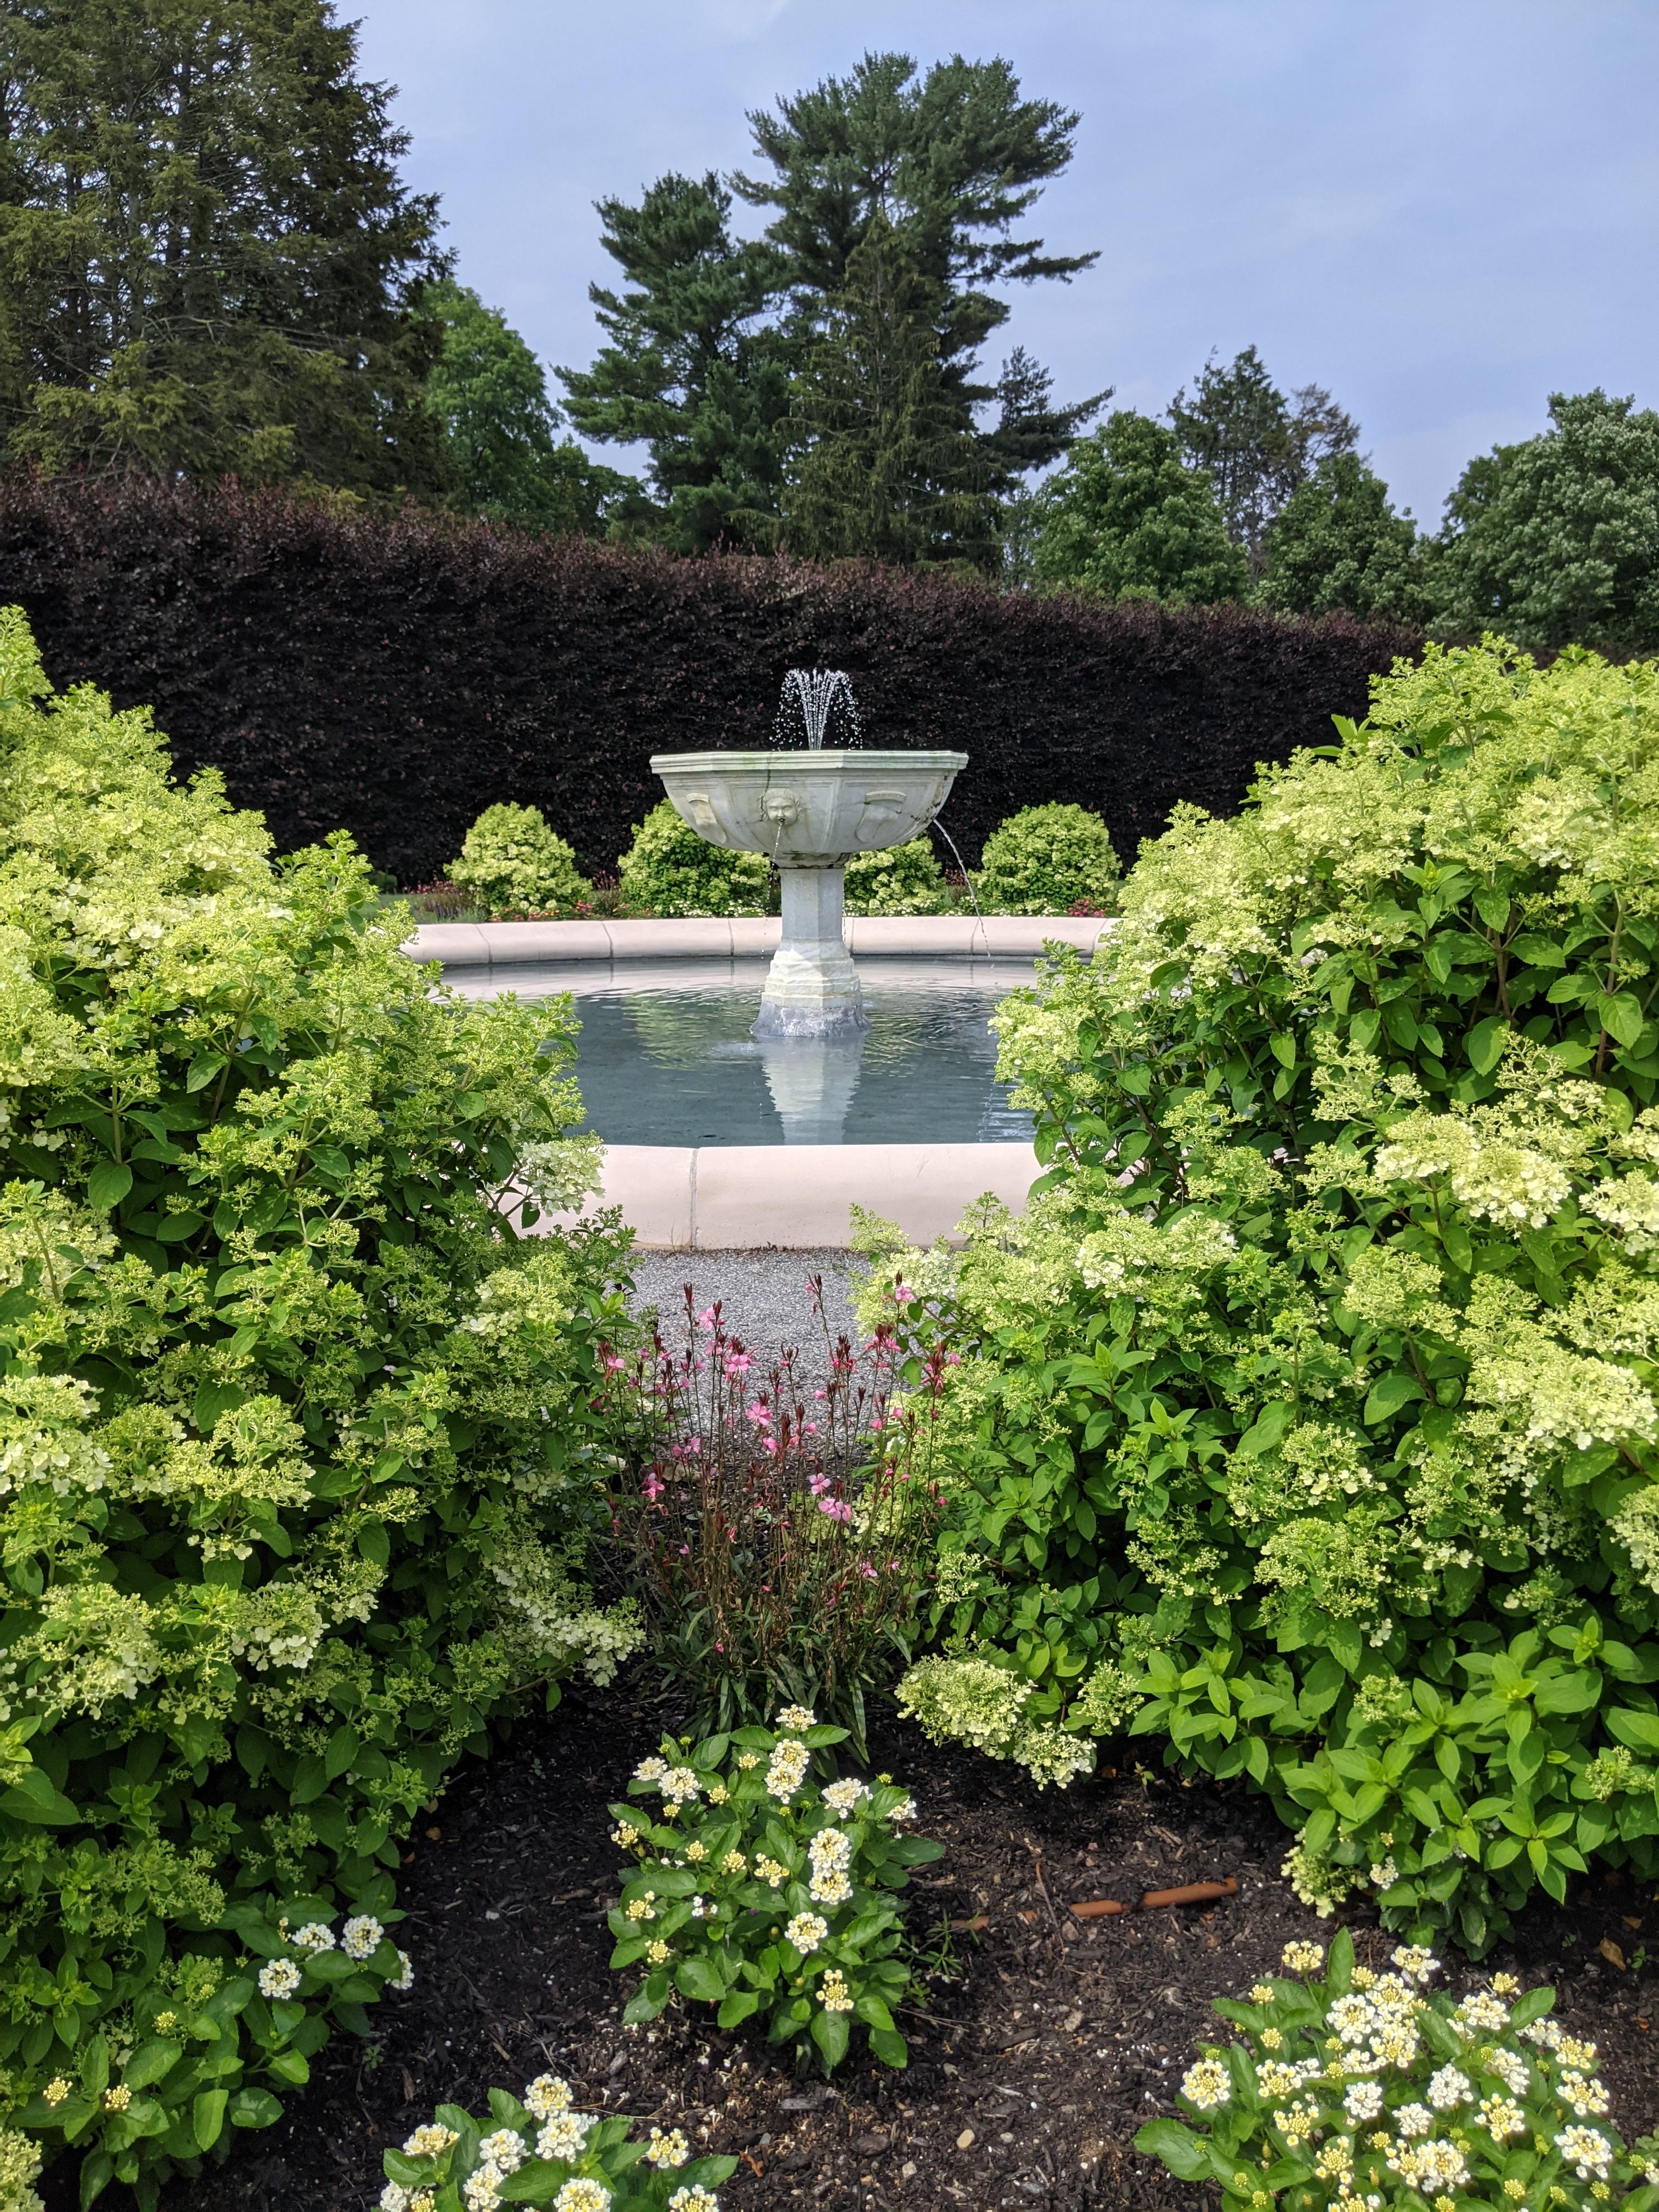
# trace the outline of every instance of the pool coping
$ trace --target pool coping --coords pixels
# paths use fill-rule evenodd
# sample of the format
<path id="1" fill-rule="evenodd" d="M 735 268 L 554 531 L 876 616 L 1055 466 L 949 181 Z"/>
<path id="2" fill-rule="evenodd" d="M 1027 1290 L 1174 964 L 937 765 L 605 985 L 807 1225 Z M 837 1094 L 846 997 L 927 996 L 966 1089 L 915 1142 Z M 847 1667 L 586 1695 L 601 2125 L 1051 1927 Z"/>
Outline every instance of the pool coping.
<path id="1" fill-rule="evenodd" d="M 696 918 L 670 921 L 615 920 L 487 923 L 425 923 L 418 926 L 403 948 L 414 957 L 459 967 L 542 965 L 653 958 L 736 958 L 765 957 L 776 951 L 782 928 L 779 918 Z M 848 951 L 855 957 L 1035 957 L 1050 943 L 1067 945 L 1091 954 L 1113 922 L 1096 916 L 848 916 L 842 931 Z"/>
<path id="2" fill-rule="evenodd" d="M 563 1227 L 604 1207 L 618 1206 L 641 1248 L 672 1250 L 846 1249 L 850 1242 L 854 1204 L 897 1224 L 912 1243 L 927 1247 L 942 1237 L 956 1243 L 961 1218 L 981 1197 L 990 1194 L 1018 1213 L 1041 1169 L 1032 1146 L 1024 1143 L 756 1146 L 686 1147 L 611 1145 L 603 1148 L 601 1188 L 579 1210 L 546 1219 L 545 1228 Z"/>

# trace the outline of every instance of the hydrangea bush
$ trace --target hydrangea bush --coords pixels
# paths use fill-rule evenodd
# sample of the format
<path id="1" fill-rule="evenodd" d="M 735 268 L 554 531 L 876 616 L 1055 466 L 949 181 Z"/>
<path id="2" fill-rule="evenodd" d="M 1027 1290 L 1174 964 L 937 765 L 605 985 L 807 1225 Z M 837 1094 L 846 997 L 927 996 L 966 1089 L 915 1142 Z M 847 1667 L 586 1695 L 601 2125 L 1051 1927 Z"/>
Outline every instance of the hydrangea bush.
<path id="1" fill-rule="evenodd" d="M 944 873 L 930 837 L 926 835 L 883 850 L 857 854 L 848 860 L 845 871 L 845 902 L 847 912 L 857 915 L 919 915 L 945 913 L 951 904 Z"/>
<path id="2" fill-rule="evenodd" d="M 414 2130 L 400 2148 L 382 2154 L 387 2182 L 379 2201 L 382 2212 L 491 2212 L 503 2202 L 551 2206 L 554 2212 L 720 2212 L 714 2186 L 728 2179 L 738 2161 L 729 2157 L 693 2158 L 683 2131 L 653 2127 L 644 2142 L 633 2138 L 629 2118 L 583 2113 L 574 2106 L 568 2082 L 545 2073 L 526 2086 L 521 2100 L 498 2088 L 489 2091 L 487 2118 L 449 2105 L 437 2106 L 434 2119 Z"/>
<path id="3" fill-rule="evenodd" d="M 1351 1937 L 1342 1930 L 1329 1948 L 1294 1942 L 1284 1952 L 1285 1973 L 1253 1985 L 1246 2001 L 1218 2001 L 1213 2008 L 1243 2033 L 1226 2048 L 1208 2045 L 1184 2075 L 1179 2100 L 1192 2124 L 1161 2118 L 1140 2130 L 1135 2144 L 1186 2181 L 1219 2183 L 1223 2211 L 1347 2212 L 1452 2212 L 1472 2203 L 1527 2212 L 1594 2212 L 1605 2204 L 1647 2212 L 1659 2201 L 1659 2145 L 1646 2138 L 1627 2152 L 1608 2119 L 1609 2095 L 1596 2072 L 1597 2048 L 1567 2033 L 1550 2016 L 1555 1993 L 1500 1974 L 1458 1999 L 1426 1990 L 1439 1965 L 1422 1947 L 1396 1948 L 1390 1973 L 1355 1966 Z"/>
<path id="4" fill-rule="evenodd" d="M 953 1500 L 933 1613 L 945 1662 L 912 1680 L 911 1702 L 1016 1758 L 1055 1728 L 1087 1741 L 1127 1729 L 1182 1768 L 1253 1782 L 1301 1833 L 1286 1869 L 1322 1910 L 1370 1889 L 1389 1925 L 1423 1939 L 1448 1923 L 1479 1950 L 1537 1884 L 1558 1898 L 1593 1856 L 1659 1876 L 1659 671 L 1566 653 L 1547 672 L 1496 645 L 1428 655 L 1376 684 L 1370 721 L 1268 775 L 1234 821 L 1183 812 L 1127 880 L 1121 925 L 1091 965 L 1067 959 L 1000 1015 L 1005 1066 L 1035 1111 L 1046 1177 L 1023 1221 L 981 1208 L 963 1254 L 890 1254 L 867 1310 L 963 1355 L 943 1396 L 935 1462 Z M 985 1664 L 1009 1677 L 1000 1716 Z"/>
<path id="5" fill-rule="evenodd" d="M 594 1408 L 600 1344 L 626 1327 L 612 1231 L 523 1240 L 518 1229 L 583 1187 L 568 1006 L 465 1006 L 399 953 L 403 914 L 382 915 L 365 865 L 343 839 L 274 864 L 258 817 L 229 810 L 213 774 L 179 787 L 148 717 L 85 687 L 52 697 L 20 614 L 0 616 L 0 1536 L 7 1595 L 0 1637 L 0 2111 L 45 2144 L 86 2149 L 84 2197 L 118 2177 L 149 2204 L 169 2168 L 222 2154 L 233 2129 L 268 2124 L 334 2018 L 355 2027 L 399 1964 L 370 1923 L 392 1923 L 398 1838 L 465 1750 L 487 1747 L 492 1720 L 580 1668 L 604 1681 L 641 1634 L 631 1607 L 602 1610 L 580 1581 L 586 1529 L 603 1518 L 606 1433 Z M 279 1941 L 285 1899 L 309 1898 L 305 1925 L 349 1922 L 333 1944 Z"/>
<path id="6" fill-rule="evenodd" d="M 827 2072 L 846 2056 L 854 2021 L 866 2027 L 871 2052 L 890 2066 L 904 2066 L 908 2051 L 891 2011 L 908 1984 L 900 1903 L 911 1869 L 942 1856 L 939 1844 L 896 1832 L 916 1815 L 909 1794 L 890 1779 L 815 1781 L 812 1754 L 845 1740 L 847 1733 L 799 1707 L 784 1710 L 776 1730 L 755 1725 L 696 1742 L 670 1739 L 637 1769 L 629 1796 L 660 1800 L 654 1816 L 635 1803 L 613 1805 L 614 1840 L 637 1862 L 611 1916 L 616 1969 L 645 1968 L 623 2019 L 653 2020 L 676 1996 L 716 2006 L 721 2028 L 763 2015 L 772 2043 L 811 2038 Z"/>
<path id="7" fill-rule="evenodd" d="M 709 843 L 680 818 L 670 801 L 663 799 L 635 830 L 632 844 L 618 862 L 618 887 L 627 908 L 665 918 L 699 916 L 763 916 L 768 909 L 770 867 L 764 855 L 722 848 Z"/>
<path id="8" fill-rule="evenodd" d="M 1097 813 L 1072 803 L 1048 803 L 1025 808 L 1004 820 L 983 843 L 981 868 L 973 879 L 977 896 L 985 910 L 1017 915 L 1065 915 L 1078 908 L 1101 913 L 1115 912 L 1121 892 L 1121 866 L 1105 822 Z"/>
<path id="9" fill-rule="evenodd" d="M 534 806 L 498 803 L 485 809 L 467 831 L 460 856 L 449 866 L 449 879 L 474 891 L 491 919 L 567 915 L 592 895 L 592 886 L 580 873 L 573 848 L 550 829 L 540 810 Z"/>

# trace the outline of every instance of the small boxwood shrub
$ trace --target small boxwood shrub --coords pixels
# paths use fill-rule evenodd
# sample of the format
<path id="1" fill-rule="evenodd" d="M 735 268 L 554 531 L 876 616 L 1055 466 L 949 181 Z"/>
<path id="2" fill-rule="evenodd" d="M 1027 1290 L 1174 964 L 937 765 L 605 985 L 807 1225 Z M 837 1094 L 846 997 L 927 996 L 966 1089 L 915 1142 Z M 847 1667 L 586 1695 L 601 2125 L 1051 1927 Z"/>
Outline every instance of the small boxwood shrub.
<path id="1" fill-rule="evenodd" d="M 501 803 L 484 809 L 467 832 L 459 857 L 448 866 L 449 880 L 472 890 L 491 918 L 566 915 L 591 895 L 592 887 L 579 872 L 572 848 L 550 829 L 538 807 Z"/>
<path id="2" fill-rule="evenodd" d="M 1075 804 L 1053 803 L 1026 807 L 1002 822 L 984 843 L 981 869 L 974 879 L 977 896 L 985 910 L 1017 915 L 1065 915 L 1078 908 L 1102 913 L 1115 911 L 1120 890 L 1121 867 L 1107 825 L 1098 814 Z"/>
<path id="3" fill-rule="evenodd" d="M 845 899 L 847 912 L 862 915 L 920 915 L 944 912 L 950 902 L 944 873 L 928 836 L 924 836 L 882 851 L 855 855 L 846 864 Z"/>
<path id="4" fill-rule="evenodd" d="M 760 916 L 767 911 L 770 871 L 765 856 L 713 846 L 680 818 L 669 800 L 659 801 L 637 828 L 629 850 L 619 860 L 618 887 L 625 906 L 666 918 L 696 916 Z"/>

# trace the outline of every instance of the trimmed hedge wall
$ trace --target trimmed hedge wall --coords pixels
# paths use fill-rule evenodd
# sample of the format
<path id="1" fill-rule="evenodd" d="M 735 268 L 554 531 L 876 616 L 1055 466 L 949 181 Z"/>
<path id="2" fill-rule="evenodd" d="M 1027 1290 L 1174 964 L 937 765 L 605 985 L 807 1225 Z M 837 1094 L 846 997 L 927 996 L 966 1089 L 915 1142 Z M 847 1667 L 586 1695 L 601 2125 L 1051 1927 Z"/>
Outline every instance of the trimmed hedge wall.
<path id="1" fill-rule="evenodd" d="M 57 684 L 91 678 L 124 705 L 151 700 L 181 769 L 218 765 L 235 804 L 262 808 L 284 849 L 346 825 L 376 863 L 408 884 L 440 875 L 481 808 L 501 799 L 537 804 L 589 869 L 610 870 L 660 790 L 647 765 L 652 751 L 767 744 L 783 672 L 791 665 L 835 665 L 852 672 L 868 744 L 960 747 L 972 757 L 943 818 L 969 861 L 1000 818 L 1037 800 L 1076 800 L 1104 814 L 1126 865 L 1180 799 L 1224 812 L 1238 805 L 1256 763 L 1329 738 L 1332 713 L 1364 715 L 1369 676 L 1419 647 L 1418 634 L 1394 623 L 1288 617 L 1236 607 L 1184 611 L 1011 593 L 949 577 L 736 556 L 689 561 L 573 541 L 537 541 L 410 508 L 389 516 L 281 493 L 44 480 L 16 471 L 0 480 L 0 599 L 25 605 Z"/>

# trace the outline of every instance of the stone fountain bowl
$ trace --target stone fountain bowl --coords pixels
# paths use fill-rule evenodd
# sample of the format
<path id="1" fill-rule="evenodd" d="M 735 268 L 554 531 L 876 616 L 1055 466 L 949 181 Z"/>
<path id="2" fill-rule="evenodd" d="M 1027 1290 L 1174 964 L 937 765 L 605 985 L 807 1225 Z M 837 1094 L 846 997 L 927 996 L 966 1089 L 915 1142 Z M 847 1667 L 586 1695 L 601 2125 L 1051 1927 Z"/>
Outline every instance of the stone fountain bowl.
<path id="1" fill-rule="evenodd" d="M 786 870 L 835 868 L 854 854 L 901 845 L 921 833 L 936 817 L 968 756 L 955 750 L 712 751 L 653 756 L 650 763 L 679 816 L 703 838 L 720 848 L 762 853 Z"/>

